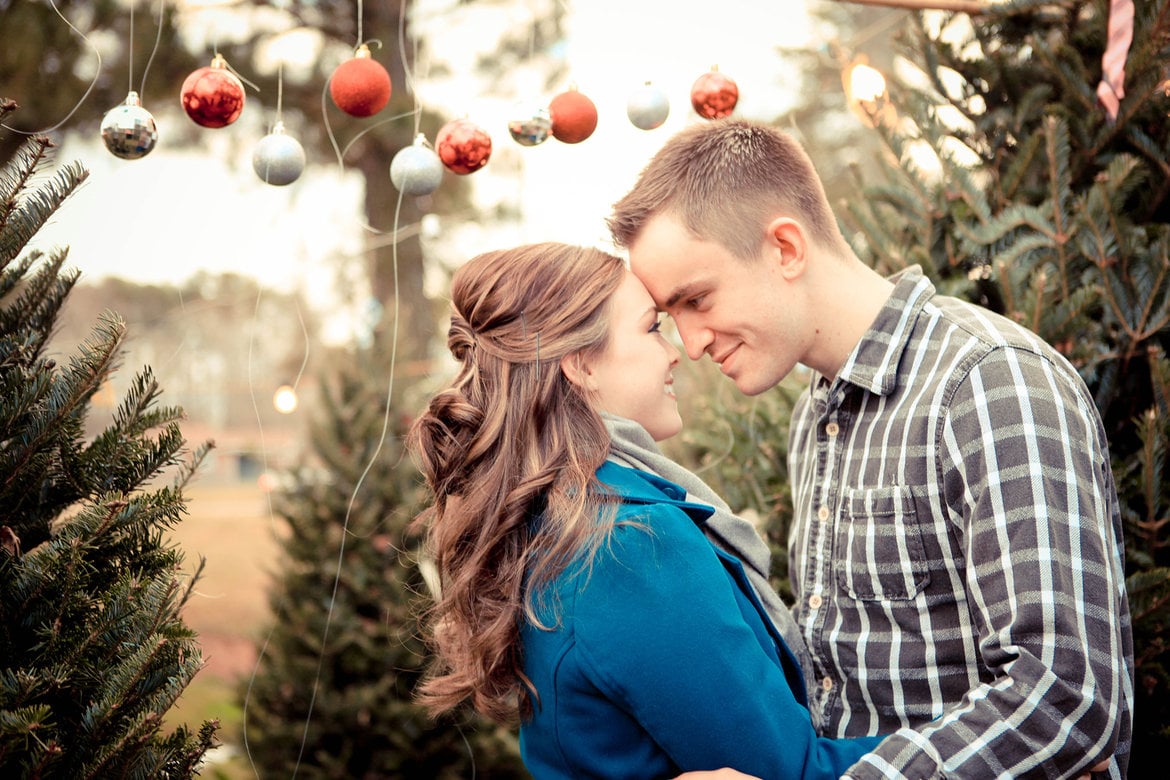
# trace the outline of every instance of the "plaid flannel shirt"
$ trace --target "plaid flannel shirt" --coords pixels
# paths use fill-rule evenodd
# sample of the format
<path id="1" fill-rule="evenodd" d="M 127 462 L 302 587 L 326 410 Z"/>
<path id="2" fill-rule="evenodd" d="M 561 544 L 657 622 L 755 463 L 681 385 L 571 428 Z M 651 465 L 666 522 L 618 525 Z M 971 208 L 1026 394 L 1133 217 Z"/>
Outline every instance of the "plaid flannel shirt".
<path id="1" fill-rule="evenodd" d="M 896 275 L 893 295 L 833 381 L 814 373 L 792 416 L 789 463 L 795 509 L 789 549 L 796 617 L 811 654 L 816 685 L 809 697 L 824 717 L 824 732 L 835 737 L 896 733 L 849 771 L 851 778 L 968 778 L 1069 777 L 1090 758 L 1113 754 L 1109 777 L 1125 777 L 1132 729 L 1133 656 L 1129 609 L 1124 586 L 1121 520 L 1102 423 L 1084 383 L 1064 358 L 1034 334 L 984 309 L 938 294 L 917 267 Z"/>

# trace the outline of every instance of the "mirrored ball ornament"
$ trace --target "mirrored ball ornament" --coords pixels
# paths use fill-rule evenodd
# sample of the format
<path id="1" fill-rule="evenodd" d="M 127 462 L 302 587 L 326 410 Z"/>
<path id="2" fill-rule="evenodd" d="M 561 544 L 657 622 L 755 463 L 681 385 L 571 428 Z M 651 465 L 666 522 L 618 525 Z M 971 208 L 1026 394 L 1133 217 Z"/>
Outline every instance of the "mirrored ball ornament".
<path id="1" fill-rule="evenodd" d="M 412 146 L 404 147 L 395 154 L 390 167 L 390 175 L 393 185 L 403 194 L 417 197 L 427 195 L 435 191 L 441 183 L 443 174 L 443 164 L 437 155 L 425 145 L 425 138 L 420 134 Z"/>
<path id="2" fill-rule="evenodd" d="M 542 107 L 534 109 L 519 107 L 516 112 L 517 118 L 510 120 L 507 126 L 512 139 L 521 145 L 531 147 L 543 143 L 550 137 L 552 130 L 552 121 L 548 110 Z"/>
<path id="3" fill-rule="evenodd" d="M 108 150 L 117 157 L 128 160 L 141 158 L 150 153 L 156 145 L 158 136 L 156 123 L 153 116 L 141 106 L 138 94 L 131 90 L 124 103 L 106 112 L 101 123 L 101 136 Z"/>
<path id="4" fill-rule="evenodd" d="M 305 169 L 306 157 L 303 147 L 296 139 L 286 133 L 282 124 L 277 121 L 272 132 L 260 140 L 254 150 L 252 160 L 254 171 L 262 181 L 275 186 L 285 186 L 297 180 Z"/>
<path id="5" fill-rule="evenodd" d="M 632 124 L 636 127 L 643 130 L 651 130 L 661 126 L 668 117 L 670 108 L 669 101 L 665 93 L 647 81 L 643 86 L 636 89 L 631 93 L 627 101 L 627 114 Z"/>

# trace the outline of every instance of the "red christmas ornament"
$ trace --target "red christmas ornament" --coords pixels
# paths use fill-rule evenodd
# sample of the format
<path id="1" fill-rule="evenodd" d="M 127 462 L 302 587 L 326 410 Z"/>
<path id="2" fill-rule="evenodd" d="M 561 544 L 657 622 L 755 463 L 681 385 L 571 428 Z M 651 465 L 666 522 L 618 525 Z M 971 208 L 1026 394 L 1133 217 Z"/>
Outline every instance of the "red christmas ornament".
<path id="1" fill-rule="evenodd" d="M 187 77 L 181 88 L 181 102 L 186 113 L 196 124 L 209 128 L 220 128 L 230 124 L 238 118 L 244 106 L 245 94 L 242 82 L 228 68 L 226 61 L 221 54 L 216 54 L 210 66 L 199 68 Z"/>
<path id="2" fill-rule="evenodd" d="M 726 117 L 732 113 L 738 101 L 738 88 L 735 81 L 719 72 L 714 66 L 711 71 L 699 77 L 694 83 L 691 90 L 691 100 L 693 108 L 700 116 L 710 119 Z"/>
<path id="3" fill-rule="evenodd" d="M 367 45 L 363 44 L 357 49 L 354 57 L 336 68 L 330 80 L 330 94 L 336 106 L 347 114 L 357 117 L 368 117 L 377 113 L 387 105 L 392 91 L 391 79 L 385 68 L 372 57 Z"/>
<path id="4" fill-rule="evenodd" d="M 565 143 L 579 143 L 592 135 L 598 123 L 598 114 L 595 104 L 588 98 L 573 88 L 554 97 L 549 106 L 549 112 L 551 120 L 551 131 L 554 137 Z"/>
<path id="5" fill-rule="evenodd" d="M 435 145 L 437 154 L 444 165 L 454 173 L 463 175 L 472 173 L 486 165 L 492 152 L 491 136 L 479 126 L 467 119 L 457 119 L 447 123 L 437 132 Z"/>

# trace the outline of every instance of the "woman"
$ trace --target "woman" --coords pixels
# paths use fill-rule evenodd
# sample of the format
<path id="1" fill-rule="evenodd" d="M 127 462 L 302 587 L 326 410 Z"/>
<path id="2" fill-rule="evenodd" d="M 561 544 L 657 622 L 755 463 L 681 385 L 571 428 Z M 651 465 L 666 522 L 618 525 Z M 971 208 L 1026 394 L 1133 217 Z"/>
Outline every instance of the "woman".
<path id="1" fill-rule="evenodd" d="M 522 757 L 534 777 L 653 778 L 729 766 L 762 778 L 837 778 L 879 739 L 831 740 L 816 737 L 805 702 L 805 677 L 739 559 L 714 546 L 703 532 L 716 507 L 688 500 L 684 487 L 631 464 L 658 465 L 697 482 L 697 478 L 661 457 L 652 443 L 677 434 L 682 426 L 672 385 L 679 352 L 659 334 L 658 313 L 648 293 L 619 259 L 592 249 L 544 243 L 480 255 L 458 270 L 452 282 L 453 311 L 447 346 L 461 365 L 454 383 L 434 397 L 411 431 L 410 444 L 435 500 L 422 516 L 442 584 L 428 626 L 436 659 L 419 697 L 436 715 L 468 701 L 480 712 L 501 721 L 520 719 Z"/>

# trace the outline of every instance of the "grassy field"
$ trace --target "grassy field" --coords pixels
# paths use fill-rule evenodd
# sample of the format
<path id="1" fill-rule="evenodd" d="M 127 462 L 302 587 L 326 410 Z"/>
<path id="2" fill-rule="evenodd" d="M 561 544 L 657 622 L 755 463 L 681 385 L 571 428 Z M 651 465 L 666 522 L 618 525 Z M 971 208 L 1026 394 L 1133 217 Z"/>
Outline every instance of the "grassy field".
<path id="1" fill-rule="evenodd" d="M 241 731 L 244 715 L 239 688 L 249 680 L 256 661 L 256 650 L 267 627 L 267 588 L 277 562 L 280 521 L 270 516 L 267 498 L 255 483 L 211 484 L 201 485 L 197 481 L 186 489 L 188 516 L 172 535 L 186 554 L 186 570 L 193 573 L 201 556 L 206 559 L 205 569 L 185 612 L 186 623 L 198 632 L 206 663 L 169 715 L 168 724 L 185 723 L 195 729 L 203 720 L 218 719 L 221 725 L 220 738 L 223 746 L 210 755 L 202 777 L 236 780 L 256 777 L 242 745 Z"/>

